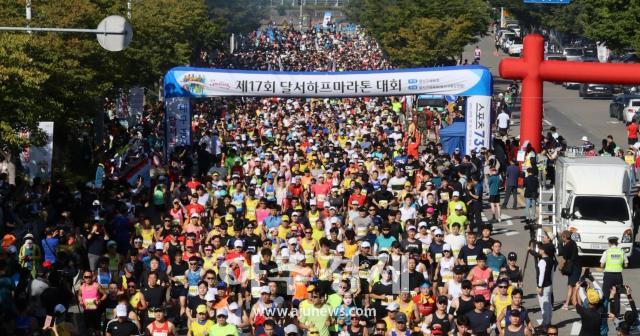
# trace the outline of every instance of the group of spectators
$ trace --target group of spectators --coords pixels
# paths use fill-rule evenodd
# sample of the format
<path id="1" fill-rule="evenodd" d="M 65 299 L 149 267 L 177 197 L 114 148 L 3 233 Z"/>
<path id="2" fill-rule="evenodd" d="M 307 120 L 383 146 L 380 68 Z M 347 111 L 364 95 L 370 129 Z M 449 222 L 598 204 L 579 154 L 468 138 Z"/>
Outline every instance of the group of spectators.
<path id="1" fill-rule="evenodd" d="M 193 123 L 193 146 L 178 148 L 164 159 L 160 115 L 147 111 L 136 130 L 124 131 L 140 153 L 153 159 L 148 181 L 140 177 L 131 183 L 113 174 L 117 135 L 97 149 L 101 163 L 93 183 L 69 188 L 59 180 L 9 183 L 5 174 L 0 177 L 2 248 L 0 264 L 0 322 L 5 331 L 15 335 L 51 334 L 70 335 L 83 331 L 95 335 L 187 335 L 196 336 L 263 335 L 492 335 L 530 335 L 534 327 L 523 304 L 522 277 L 516 252 L 502 254 L 502 243 L 492 237 L 492 224 L 500 220 L 500 191 L 509 162 L 516 160 L 517 141 L 496 138 L 492 147 L 466 153 L 446 153 L 440 144 L 428 141 L 423 147 L 415 124 L 403 116 L 408 108 L 399 99 L 367 97 L 354 99 L 228 98 L 197 103 Z M 385 69 L 389 67 L 375 42 L 360 32 L 348 35 L 331 32 L 269 29 L 249 36 L 249 43 L 232 54 L 219 54 L 211 58 L 211 66 L 244 69 L 280 69 L 290 71 L 326 71 Z M 495 217 L 484 221 L 481 213 L 487 196 Z M 545 320 L 544 333 L 557 336 L 557 329 Z M 524 170 L 536 177 L 537 164 Z"/>

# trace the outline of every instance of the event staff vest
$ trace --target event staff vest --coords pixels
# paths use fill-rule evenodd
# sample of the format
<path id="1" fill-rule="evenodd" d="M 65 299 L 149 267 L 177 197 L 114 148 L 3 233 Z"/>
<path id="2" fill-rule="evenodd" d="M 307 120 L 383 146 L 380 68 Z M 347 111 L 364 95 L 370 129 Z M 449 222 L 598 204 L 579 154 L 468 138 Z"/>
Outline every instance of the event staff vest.
<path id="1" fill-rule="evenodd" d="M 622 272 L 624 261 L 624 251 L 620 248 L 616 247 L 612 247 L 607 249 L 605 253 L 606 253 L 605 264 L 604 272 Z"/>

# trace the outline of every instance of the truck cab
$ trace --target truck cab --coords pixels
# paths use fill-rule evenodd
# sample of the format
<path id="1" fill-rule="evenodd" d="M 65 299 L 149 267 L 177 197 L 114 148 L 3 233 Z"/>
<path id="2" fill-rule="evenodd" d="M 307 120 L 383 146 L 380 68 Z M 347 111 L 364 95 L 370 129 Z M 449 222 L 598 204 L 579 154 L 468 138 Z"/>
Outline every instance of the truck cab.
<path id="1" fill-rule="evenodd" d="M 572 238 L 577 244 L 580 255 L 591 256 L 600 256 L 608 247 L 608 238 L 614 236 L 619 238 L 619 246 L 629 257 L 633 251 L 632 189 L 635 184 L 635 177 L 629 166 L 621 158 L 609 157 L 592 157 L 572 158 L 560 157 L 556 163 L 556 209 L 559 209 L 559 231 L 569 230 L 572 234 Z"/>

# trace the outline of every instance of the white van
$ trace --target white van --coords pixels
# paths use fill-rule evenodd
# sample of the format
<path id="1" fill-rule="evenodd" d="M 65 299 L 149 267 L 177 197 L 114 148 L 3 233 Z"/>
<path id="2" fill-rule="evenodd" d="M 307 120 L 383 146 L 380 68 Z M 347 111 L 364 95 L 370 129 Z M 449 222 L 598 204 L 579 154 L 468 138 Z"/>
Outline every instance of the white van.
<path id="1" fill-rule="evenodd" d="M 559 157 L 556 162 L 556 178 L 555 195 L 557 218 L 559 218 L 558 233 L 567 230 L 572 233 L 572 238 L 577 244 L 580 255 L 599 256 L 608 248 L 608 238 L 614 236 L 619 238 L 619 246 L 629 256 L 633 251 L 633 242 L 632 201 L 633 193 L 632 189 L 635 185 L 635 177 L 630 167 L 621 158 L 599 156 L 601 157 L 581 157 L 575 158 Z"/>

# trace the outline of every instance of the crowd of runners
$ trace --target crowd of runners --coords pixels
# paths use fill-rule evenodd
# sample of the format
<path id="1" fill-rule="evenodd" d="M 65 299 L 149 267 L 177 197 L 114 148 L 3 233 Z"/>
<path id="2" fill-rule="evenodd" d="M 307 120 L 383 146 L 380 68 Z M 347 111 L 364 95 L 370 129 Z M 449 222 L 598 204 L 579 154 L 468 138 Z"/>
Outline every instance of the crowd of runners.
<path id="1" fill-rule="evenodd" d="M 530 335 L 535 328 L 523 303 L 521 264 L 524 256 L 502 252 L 502 243 L 492 237 L 492 225 L 500 220 L 500 194 L 509 165 L 514 165 L 518 149 L 514 141 L 497 138 L 492 146 L 466 155 L 458 150 L 448 154 L 440 144 L 422 138 L 413 121 L 404 117 L 408 107 L 400 97 L 344 99 L 240 98 L 215 99 L 194 103 L 193 146 L 177 148 L 168 158 L 163 157 L 159 113 L 147 113 L 135 132 L 121 131 L 115 120 L 109 130 L 111 137 L 93 155 L 101 162 L 94 182 L 70 190 L 56 177 L 50 182 L 10 185 L 5 173 L 0 183 L 4 237 L 0 265 L 0 306 L 2 326 L 16 336 L 48 332 L 58 335 L 73 335 L 82 330 L 95 335 L 187 335 L 198 336 L 261 335 L 488 335 L 497 332 L 506 335 Z M 274 29 L 247 37 L 249 43 L 233 54 L 217 54 L 209 60 L 211 67 L 305 71 L 369 70 L 390 68 L 376 43 L 359 31 L 349 34 Z M 152 157 L 149 182 L 141 177 L 131 184 L 114 174 L 122 154 L 117 145 L 129 142 L 129 160 Z M 540 247 L 540 260 L 550 260 L 554 253 L 548 244 Z M 494 216 L 487 222 L 481 215 L 485 202 L 489 202 Z M 556 336 L 549 316 L 540 332 Z M 531 159 L 524 169 L 530 174 L 538 174 L 538 165 Z"/>

